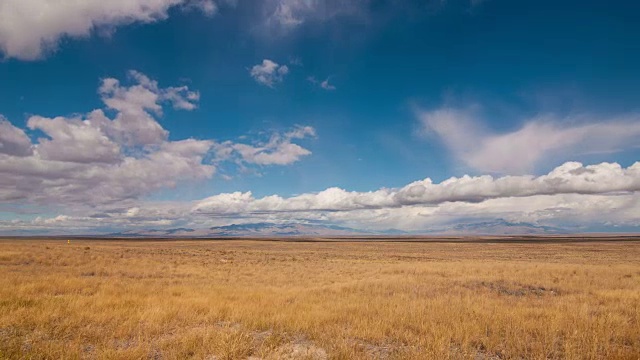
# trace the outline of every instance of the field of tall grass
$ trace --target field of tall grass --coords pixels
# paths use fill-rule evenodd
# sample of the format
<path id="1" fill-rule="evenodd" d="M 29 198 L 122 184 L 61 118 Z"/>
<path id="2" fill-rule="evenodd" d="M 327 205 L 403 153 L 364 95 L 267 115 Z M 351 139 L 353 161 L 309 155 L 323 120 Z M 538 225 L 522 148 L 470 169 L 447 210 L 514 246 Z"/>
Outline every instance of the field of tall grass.
<path id="1" fill-rule="evenodd" d="M 0 240 L 0 358 L 15 359 L 485 359 L 640 359 L 640 242 L 534 243 L 298 242 L 256 241 L 147 241 L 41 240 Z"/>

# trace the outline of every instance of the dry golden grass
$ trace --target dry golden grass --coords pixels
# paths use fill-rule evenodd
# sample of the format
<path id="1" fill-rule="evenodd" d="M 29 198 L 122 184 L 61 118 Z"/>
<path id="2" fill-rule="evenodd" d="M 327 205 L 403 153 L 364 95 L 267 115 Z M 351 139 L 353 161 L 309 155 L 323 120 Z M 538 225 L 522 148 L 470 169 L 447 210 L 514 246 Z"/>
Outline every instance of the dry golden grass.
<path id="1" fill-rule="evenodd" d="M 0 358 L 53 359 L 97 358 L 210 359 L 367 359 L 371 358 L 438 359 L 640 359 L 640 242 L 540 243 L 420 243 L 358 242 L 186 241 L 98 241 L 0 240 Z"/>

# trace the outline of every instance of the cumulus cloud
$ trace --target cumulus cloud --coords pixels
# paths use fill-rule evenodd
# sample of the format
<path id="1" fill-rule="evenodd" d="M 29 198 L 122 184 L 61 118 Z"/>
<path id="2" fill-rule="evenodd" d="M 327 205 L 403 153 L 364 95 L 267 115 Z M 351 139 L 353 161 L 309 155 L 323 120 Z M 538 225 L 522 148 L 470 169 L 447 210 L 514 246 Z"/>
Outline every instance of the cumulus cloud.
<path id="1" fill-rule="evenodd" d="M 264 59 L 262 63 L 253 66 L 250 70 L 250 74 L 253 79 L 257 82 L 261 84 L 269 87 L 273 87 L 275 83 L 283 82 L 284 76 L 290 71 L 286 65 L 280 65 L 273 61 L 268 59 Z"/>
<path id="2" fill-rule="evenodd" d="M 350 211 L 366 209 L 379 209 L 418 205 L 426 205 L 431 206 L 451 202 L 477 203 L 491 199 L 539 196 L 540 195 L 632 193 L 640 190 L 640 161 L 625 169 L 616 163 L 604 163 L 586 166 L 576 162 L 568 162 L 556 168 L 548 174 L 537 177 L 529 176 L 507 176 L 496 178 L 489 175 L 453 177 L 440 183 L 434 183 L 429 178 L 411 183 L 399 189 L 381 189 L 369 192 L 351 192 L 338 188 L 330 188 L 318 193 L 306 194 L 285 198 L 275 195 L 255 199 L 250 192 L 225 194 L 216 195 L 202 200 L 194 206 L 194 211 L 220 215 L 259 213 L 320 211 Z"/>
<path id="3" fill-rule="evenodd" d="M 181 6 L 198 8 L 206 14 L 211 15 L 216 12 L 217 7 L 213 0 L 111 0 L 107 1 L 95 0 L 71 1 L 47 0 L 5 0 L 0 3 L 0 52 L 9 57 L 25 60 L 32 60 L 40 58 L 50 52 L 55 51 L 60 40 L 65 37 L 72 38 L 88 37 L 93 31 L 100 29 L 109 30 L 121 26 L 133 23 L 152 23 L 166 19 L 170 8 L 176 6 Z"/>
<path id="4" fill-rule="evenodd" d="M 134 199 L 165 187 L 174 187 L 180 181 L 202 179 L 212 177 L 215 168 L 201 162 L 211 145 L 210 141 L 188 140 L 162 143 L 157 149 L 145 152 L 138 156 L 123 156 L 119 162 L 111 163 L 86 162 L 87 158 L 73 159 L 65 159 L 75 161 L 61 161 L 43 157 L 37 151 L 33 156 L 20 158 L 6 156 L 0 159 L 0 173 L 2 177 L 0 184 L 0 200 L 4 201 L 37 202 L 51 204 L 95 205 L 113 203 L 129 199 Z"/>
<path id="5" fill-rule="evenodd" d="M 114 118 L 110 118 L 99 108 L 83 116 L 46 118 L 32 115 L 27 122 L 28 129 L 41 131 L 45 136 L 32 143 L 23 130 L 16 128 L 5 120 L 1 120 L 0 147 L 0 200 L 18 202 L 29 201 L 66 204 L 73 203 L 92 205 L 110 203 L 139 197 L 161 188 L 175 186 L 179 181 L 210 178 L 215 170 L 213 165 L 202 163 L 203 159 L 213 145 L 213 141 L 188 139 L 177 141 L 167 141 L 168 132 L 155 119 L 162 115 L 162 105 L 168 103 L 179 109 L 191 110 L 195 108 L 198 94 L 185 87 L 160 88 L 156 82 L 137 72 L 129 72 L 132 85 L 124 85 L 114 78 L 103 78 L 99 93 L 106 107 L 116 112 Z"/>
<path id="6" fill-rule="evenodd" d="M 469 166 L 485 172 L 524 174 L 531 171 L 535 165 L 549 156 L 569 158 L 580 154 L 617 152 L 638 145 L 637 140 L 640 136 L 640 116 L 636 115 L 598 121 L 587 119 L 560 118 L 553 116 L 536 117 L 525 122 L 521 128 L 507 133 L 495 133 L 484 128 L 477 119 L 473 111 L 450 108 L 442 108 L 434 110 L 419 112 L 418 116 L 425 133 L 434 135 L 441 139 L 457 158 Z"/>
<path id="7" fill-rule="evenodd" d="M 3 117 L 0 114 L 0 154 L 3 154 L 13 156 L 28 156 L 32 154 L 32 146 L 30 140 L 23 130 L 14 126 Z"/>
<path id="8" fill-rule="evenodd" d="M 298 161 L 303 157 L 311 154 L 311 151 L 299 145 L 292 142 L 295 139 L 302 139 L 306 137 L 314 137 L 316 134 L 314 128 L 309 126 L 297 126 L 292 130 L 282 134 L 276 133 L 272 135 L 267 143 L 249 145 L 251 144 L 236 143 L 228 141 L 217 144 L 214 147 L 218 160 L 228 160 L 234 158 L 241 163 L 261 165 L 288 165 Z"/>
<path id="9" fill-rule="evenodd" d="M 49 160 L 80 163 L 112 163 L 119 162 L 122 157 L 120 146 L 104 134 L 100 128 L 91 125 L 90 121 L 85 122 L 80 119 L 69 119 L 62 117 L 50 119 L 38 116 L 31 116 L 26 125 L 32 130 L 40 130 L 51 139 L 43 138 L 38 140 L 37 151 L 42 160 Z"/>
<path id="10" fill-rule="evenodd" d="M 297 126 L 286 132 L 273 134 L 266 142 L 249 144 L 190 139 L 170 141 L 168 131 L 157 121 L 162 115 L 164 105 L 180 110 L 194 110 L 197 106 L 200 94 L 185 87 L 160 87 L 158 82 L 136 71 L 129 71 L 127 83 L 111 78 L 102 79 L 98 92 L 107 110 L 99 109 L 70 117 L 61 116 L 50 118 L 34 115 L 27 120 L 27 129 L 44 135 L 33 142 L 22 129 L 16 127 L 0 116 L 0 202 L 17 204 L 32 203 L 100 207 L 127 204 L 160 189 L 175 187 L 181 182 L 208 179 L 214 175 L 217 165 L 225 161 L 232 161 L 246 165 L 288 165 L 312 153 L 293 142 L 316 134 L 310 126 Z M 212 153 L 216 159 L 204 161 Z"/>
<path id="11" fill-rule="evenodd" d="M 640 162 L 625 168 L 615 163 L 604 163 L 587 166 L 569 161 L 543 176 L 506 176 L 495 178 L 490 175 L 454 177 L 437 184 L 428 179 L 414 182 L 397 189 L 384 188 L 368 192 L 353 192 L 338 188 L 330 188 L 317 193 L 308 193 L 286 198 L 276 195 L 254 198 L 251 192 L 223 193 L 194 202 L 191 212 L 192 218 L 229 219 L 233 221 L 317 221 L 370 230 L 402 229 L 406 231 L 433 232 L 448 231 L 457 224 L 484 222 L 528 223 L 541 226 L 554 226 L 575 231 L 588 230 L 598 226 L 614 230 L 618 226 L 636 226 L 640 220 Z"/>
<path id="12" fill-rule="evenodd" d="M 196 108 L 200 93 L 189 90 L 187 86 L 159 88 L 157 82 L 136 71 L 129 71 L 130 80 L 136 81 L 135 85 L 123 87 L 118 79 L 108 78 L 103 80 L 99 90 L 102 100 L 108 108 L 118 112 L 116 118 L 110 121 L 101 110 L 94 111 L 90 116 L 89 121 L 105 129 L 107 133 L 121 142 L 130 146 L 141 145 L 149 145 L 163 143 L 169 134 L 153 117 L 162 115 L 162 102 L 170 102 L 176 110 L 192 110 Z"/>

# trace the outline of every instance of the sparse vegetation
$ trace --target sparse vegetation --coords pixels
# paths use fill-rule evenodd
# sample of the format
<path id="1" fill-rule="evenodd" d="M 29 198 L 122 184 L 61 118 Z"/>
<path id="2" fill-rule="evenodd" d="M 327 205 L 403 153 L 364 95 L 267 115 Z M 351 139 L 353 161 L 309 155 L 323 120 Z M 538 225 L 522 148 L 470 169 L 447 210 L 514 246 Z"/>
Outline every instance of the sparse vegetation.
<path id="1" fill-rule="evenodd" d="M 359 242 L 187 241 L 104 241 L 0 240 L 0 358 L 197 359 L 396 359 L 640 359 L 640 242 L 542 243 L 427 243 Z"/>

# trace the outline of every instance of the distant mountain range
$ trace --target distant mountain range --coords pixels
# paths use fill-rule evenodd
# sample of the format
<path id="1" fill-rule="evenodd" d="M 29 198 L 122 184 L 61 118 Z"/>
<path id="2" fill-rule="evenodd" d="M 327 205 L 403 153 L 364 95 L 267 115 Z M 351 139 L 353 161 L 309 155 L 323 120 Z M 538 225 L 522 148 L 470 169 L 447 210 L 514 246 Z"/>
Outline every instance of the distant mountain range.
<path id="1" fill-rule="evenodd" d="M 453 235 L 531 235 L 554 234 L 563 234 L 568 232 L 561 228 L 539 225 L 523 222 L 511 222 L 501 219 L 487 221 L 466 223 L 459 223 L 444 231 L 441 233 Z"/>
<path id="2" fill-rule="evenodd" d="M 310 224 L 288 223 L 281 224 L 277 223 L 259 222 L 261 223 L 234 224 L 203 229 L 179 228 L 156 230 L 135 230 L 110 234 L 113 236 L 136 237 L 241 237 L 259 237 L 294 236 L 349 236 L 370 234 L 374 233 L 338 226 Z"/>
<path id="3" fill-rule="evenodd" d="M 194 238 L 217 237 L 265 237 L 310 236 L 326 237 L 337 236 L 395 235 L 438 235 L 442 234 L 451 235 L 521 235 L 554 234 L 566 233 L 564 229 L 521 222 L 509 222 L 504 219 L 486 221 L 454 224 L 450 227 L 429 231 L 409 232 L 393 229 L 381 231 L 370 231 L 332 225 L 291 223 L 273 223 L 265 222 L 227 225 L 201 229 L 185 228 L 134 230 L 109 234 L 109 236 L 126 237 L 190 237 Z"/>

